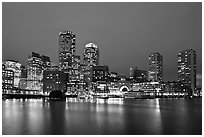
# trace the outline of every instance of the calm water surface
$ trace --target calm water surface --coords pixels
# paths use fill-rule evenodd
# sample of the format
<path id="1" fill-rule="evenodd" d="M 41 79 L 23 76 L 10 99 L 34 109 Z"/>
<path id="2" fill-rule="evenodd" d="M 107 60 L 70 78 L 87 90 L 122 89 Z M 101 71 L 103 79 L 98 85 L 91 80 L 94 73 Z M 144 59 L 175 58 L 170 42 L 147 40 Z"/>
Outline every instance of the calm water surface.
<path id="1" fill-rule="evenodd" d="M 105 100 L 101 99 L 93 100 L 87 100 L 69 99 L 65 102 L 56 102 L 58 101 L 51 102 L 44 100 L 38 100 L 30 99 L 24 100 L 11 99 L 2 101 L 2 131 L 3 135 L 22 134 L 40 135 L 47 134 L 68 134 L 87 135 L 92 134 L 97 135 L 122 134 L 120 135 L 137 134 L 151 135 L 154 134 L 202 134 L 202 99 L 195 98 L 197 99 L 153 99 L 147 100 L 125 99 L 111 99 Z"/>

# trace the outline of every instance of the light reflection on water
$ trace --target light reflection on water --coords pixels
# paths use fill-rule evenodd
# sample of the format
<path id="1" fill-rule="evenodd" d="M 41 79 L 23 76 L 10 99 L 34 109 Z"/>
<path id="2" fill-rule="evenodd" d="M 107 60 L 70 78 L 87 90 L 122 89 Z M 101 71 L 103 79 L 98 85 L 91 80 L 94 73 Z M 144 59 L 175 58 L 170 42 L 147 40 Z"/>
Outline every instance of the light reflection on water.
<path id="1" fill-rule="evenodd" d="M 201 99 L 196 100 L 156 99 L 145 100 L 125 99 L 120 98 L 106 99 L 84 99 L 70 98 L 63 102 L 46 100 L 40 99 L 11 99 L 2 101 L 2 133 L 5 134 L 86 134 L 137 134 L 201 134 L 202 122 L 202 108 L 201 110 L 202 103 Z"/>

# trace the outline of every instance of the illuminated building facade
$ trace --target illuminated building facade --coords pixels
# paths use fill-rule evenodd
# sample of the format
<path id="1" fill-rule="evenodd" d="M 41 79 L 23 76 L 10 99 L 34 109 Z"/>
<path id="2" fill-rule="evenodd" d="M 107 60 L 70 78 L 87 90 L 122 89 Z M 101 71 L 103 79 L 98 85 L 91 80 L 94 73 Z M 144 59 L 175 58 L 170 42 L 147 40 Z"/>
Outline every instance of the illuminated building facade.
<path id="1" fill-rule="evenodd" d="M 11 93 L 13 89 L 14 85 L 14 71 L 12 70 L 6 70 L 5 64 L 2 64 L 2 92 L 5 93 Z"/>
<path id="2" fill-rule="evenodd" d="M 70 31 L 64 31 L 59 33 L 59 65 L 60 69 L 66 73 L 71 74 L 72 66 L 73 60 L 74 62 L 75 48 L 75 35 Z"/>
<path id="3" fill-rule="evenodd" d="M 46 70 L 46 69 L 51 67 L 51 62 L 49 57 L 42 55 L 42 56 L 38 53 L 33 52 L 29 55 L 28 59 L 27 74 L 27 88 L 33 90 L 37 90 L 42 91 L 42 87 L 43 71 Z"/>
<path id="4" fill-rule="evenodd" d="M 83 67 L 80 62 L 80 56 L 76 55 L 73 55 L 73 60 L 71 73 L 69 77 L 69 81 L 67 85 L 67 94 L 78 94 L 78 92 L 80 92 L 84 90 L 85 83 L 84 82 L 84 73 L 83 69 L 82 71 Z"/>
<path id="5" fill-rule="evenodd" d="M 85 77 L 85 81 L 86 83 L 90 83 L 91 79 L 90 78 L 90 73 L 91 67 L 96 66 L 100 65 L 99 64 L 99 50 L 97 45 L 93 43 L 89 43 L 85 45 L 83 56 L 83 62 L 85 66 L 85 71 L 84 73 Z"/>
<path id="6" fill-rule="evenodd" d="M 21 64 L 17 61 L 12 60 L 8 60 L 4 62 L 5 68 L 5 70 L 12 70 L 14 73 L 14 87 L 19 87 L 19 85 L 21 74 Z"/>
<path id="7" fill-rule="evenodd" d="M 108 75 L 109 71 L 108 66 L 94 66 L 92 67 L 91 68 L 91 79 L 93 91 L 97 93 L 98 92 L 106 92 L 107 94 L 108 90 L 107 90 L 108 88 L 108 84 L 107 86 L 108 80 Z"/>
<path id="8" fill-rule="evenodd" d="M 50 57 L 43 55 L 41 55 L 41 59 L 42 71 L 43 71 L 51 67 L 51 62 Z"/>
<path id="9" fill-rule="evenodd" d="M 142 82 L 140 83 L 134 83 L 133 86 L 133 91 L 138 91 L 150 93 L 154 93 L 158 92 L 158 93 L 162 91 L 163 87 L 161 83 L 159 82 Z"/>
<path id="10" fill-rule="evenodd" d="M 184 86 L 186 85 L 181 82 L 177 82 L 175 81 L 171 82 L 167 81 L 169 82 L 164 82 L 163 85 L 163 94 L 166 95 L 164 94 L 169 95 L 189 95 L 190 93 L 189 91 L 188 93 L 189 88 L 188 86 Z"/>
<path id="11" fill-rule="evenodd" d="M 192 49 L 188 49 L 186 50 L 180 51 L 178 54 L 178 81 L 183 83 L 191 88 L 193 95 L 196 89 L 196 52 Z"/>
<path id="12" fill-rule="evenodd" d="M 149 59 L 148 78 L 149 81 L 157 81 L 162 82 L 163 78 L 163 58 L 161 54 L 156 52 L 151 54 L 150 53 Z"/>
<path id="13" fill-rule="evenodd" d="M 67 79 L 66 74 L 62 71 L 59 70 L 58 67 L 55 66 L 49 69 L 46 69 L 43 74 L 43 94 L 45 95 L 49 95 L 50 92 L 54 90 L 59 90 L 63 92 L 64 92 L 68 91 L 66 89 L 66 83 Z"/>
<path id="14" fill-rule="evenodd" d="M 72 82 L 76 81 L 80 81 L 80 56 L 74 55 L 73 58 L 72 68 L 70 77 L 70 81 Z"/>

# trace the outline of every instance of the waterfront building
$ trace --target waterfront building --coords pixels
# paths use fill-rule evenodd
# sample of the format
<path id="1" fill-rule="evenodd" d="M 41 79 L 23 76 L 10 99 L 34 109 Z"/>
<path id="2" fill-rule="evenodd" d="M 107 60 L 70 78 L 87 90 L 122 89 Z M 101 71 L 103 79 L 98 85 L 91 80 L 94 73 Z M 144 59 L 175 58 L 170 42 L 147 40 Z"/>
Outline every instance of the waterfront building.
<path id="1" fill-rule="evenodd" d="M 148 70 L 149 68 L 148 73 L 148 80 L 151 81 L 157 81 L 162 82 L 163 78 L 163 58 L 161 54 L 156 52 L 155 53 L 151 53 L 149 56 L 149 63 Z"/>
<path id="2" fill-rule="evenodd" d="M 2 65 L 2 93 L 12 93 L 12 91 L 14 87 L 14 71 L 9 69 L 6 69 L 6 67 L 4 63 Z"/>
<path id="3" fill-rule="evenodd" d="M 185 95 L 185 96 L 190 94 L 189 89 L 190 88 L 181 82 L 173 81 L 171 82 L 167 81 L 169 82 L 164 82 L 162 83 L 163 87 L 163 95 Z"/>
<path id="4" fill-rule="evenodd" d="M 90 84 L 91 81 L 90 74 L 91 67 L 96 66 L 100 65 L 99 64 L 99 50 L 97 45 L 93 43 L 90 43 L 86 44 L 84 49 L 83 56 L 83 62 L 85 66 L 84 76 L 85 78 L 85 82 L 88 84 Z"/>
<path id="5" fill-rule="evenodd" d="M 46 69 L 51 67 L 51 62 L 49 57 L 42 55 L 42 57 L 39 53 L 31 52 L 33 53 L 29 54 L 28 60 L 27 73 L 27 88 L 31 90 L 38 90 L 42 92 L 42 83 L 43 75 L 43 71 L 46 70 Z"/>
<path id="6" fill-rule="evenodd" d="M 14 73 L 14 87 L 18 87 L 19 85 L 21 74 L 21 65 L 18 61 L 12 60 L 7 60 L 4 62 L 3 63 L 5 66 L 5 70 L 12 70 Z"/>
<path id="7" fill-rule="evenodd" d="M 75 34 L 70 31 L 64 31 L 59 33 L 59 65 L 60 69 L 66 73 L 71 74 L 73 61 L 74 61 L 75 49 Z"/>
<path id="8" fill-rule="evenodd" d="M 111 82 L 118 82 L 119 78 L 118 79 L 118 74 L 115 72 L 109 72 L 108 77 L 108 81 Z"/>
<path id="9" fill-rule="evenodd" d="M 159 82 L 142 82 L 140 83 L 134 83 L 132 89 L 133 87 L 133 91 L 141 91 L 149 93 L 160 92 L 162 92 L 162 84 Z"/>
<path id="10" fill-rule="evenodd" d="M 93 66 L 91 69 L 91 80 L 92 82 L 103 81 L 107 82 L 108 80 L 108 75 L 109 71 L 108 66 Z"/>
<path id="11" fill-rule="evenodd" d="M 46 69 L 43 74 L 43 94 L 45 95 L 49 95 L 50 92 L 54 90 L 59 90 L 65 93 L 66 93 L 67 89 L 66 88 L 67 81 L 66 77 L 67 75 L 56 66 L 51 67 L 50 69 Z"/>
<path id="12" fill-rule="evenodd" d="M 178 53 L 178 81 L 183 83 L 191 88 L 192 92 L 193 95 L 196 89 L 196 52 L 192 49 L 186 49 L 188 50 L 183 50 Z"/>
<path id="13" fill-rule="evenodd" d="M 109 92 L 107 91 L 108 87 L 107 89 L 108 75 L 109 71 L 108 66 L 94 66 L 92 67 L 91 68 L 91 76 L 92 88 L 96 93 L 99 92 Z"/>

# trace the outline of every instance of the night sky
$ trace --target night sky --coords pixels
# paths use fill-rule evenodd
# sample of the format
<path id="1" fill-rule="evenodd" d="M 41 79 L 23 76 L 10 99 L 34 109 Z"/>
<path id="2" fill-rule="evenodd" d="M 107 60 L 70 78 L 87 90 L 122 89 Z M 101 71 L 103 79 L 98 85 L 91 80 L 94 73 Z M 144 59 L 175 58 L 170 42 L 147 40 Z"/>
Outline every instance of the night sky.
<path id="1" fill-rule="evenodd" d="M 136 2 L 130 3 L 98 3 L 100 2 L 92 3 L 89 2 L 85 3 L 10 3 L 2 3 L 2 55 L 3 61 L 9 59 L 16 60 L 26 66 L 29 53 L 33 51 L 50 57 L 53 64 L 58 64 L 58 36 L 60 31 L 68 30 L 76 34 L 76 53 L 82 57 L 84 45 L 89 42 L 92 42 L 98 45 L 100 54 L 100 65 L 108 65 L 110 71 L 117 72 L 121 74 L 129 75 L 129 68 L 137 66 L 137 68 L 147 70 L 148 68 L 148 56 L 153 52 L 159 52 L 163 57 L 164 71 L 163 75 L 165 81 L 172 81 L 177 80 L 177 55 L 180 50 L 192 48 L 197 52 L 197 74 L 200 80 L 201 79 L 202 69 L 202 3 L 140 3 Z"/>

